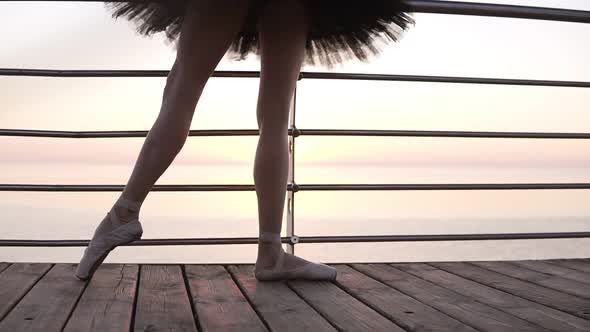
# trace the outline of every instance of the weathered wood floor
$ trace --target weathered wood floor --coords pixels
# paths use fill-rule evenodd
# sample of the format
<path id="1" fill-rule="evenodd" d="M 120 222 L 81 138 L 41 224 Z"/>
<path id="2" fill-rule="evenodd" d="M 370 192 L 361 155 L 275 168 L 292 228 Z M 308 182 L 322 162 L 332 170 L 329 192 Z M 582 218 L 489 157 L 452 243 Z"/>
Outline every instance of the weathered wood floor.
<path id="1" fill-rule="evenodd" d="M 129 331 L 264 331 L 536 331 L 590 331 L 590 258 L 546 260 L 369 264 L 334 264 L 340 272 L 336 282 L 281 281 L 277 282 L 257 282 L 252 273 L 253 265 L 135 265 L 103 264 L 90 282 L 82 282 L 73 277 L 75 264 L 13 263 L 0 263 L 0 331 Z"/>

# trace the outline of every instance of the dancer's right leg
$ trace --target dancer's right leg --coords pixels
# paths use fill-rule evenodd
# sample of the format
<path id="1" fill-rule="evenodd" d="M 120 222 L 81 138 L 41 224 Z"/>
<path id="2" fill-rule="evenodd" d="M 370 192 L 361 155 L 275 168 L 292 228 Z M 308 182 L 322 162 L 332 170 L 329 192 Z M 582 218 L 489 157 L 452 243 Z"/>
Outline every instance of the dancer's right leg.
<path id="1" fill-rule="evenodd" d="M 305 52 L 305 43 L 308 29 L 303 2 L 299 0 L 285 0 L 283 1 L 270 1 L 259 19 L 259 35 L 261 51 L 261 73 L 257 113 L 257 117 L 260 134 L 254 164 L 254 179 L 258 201 L 259 229 L 258 255 L 255 268 L 255 276 L 260 280 L 272 280 L 298 278 L 320 280 L 334 280 L 337 271 L 332 267 L 318 263 L 314 263 L 284 252 L 280 240 L 288 171 L 288 122 L 290 105 Z"/>
<path id="2" fill-rule="evenodd" d="M 142 231 L 139 221 L 139 212 L 141 205 L 156 181 L 170 165 L 182 148 L 187 138 L 195 108 L 208 79 L 238 33 L 241 28 L 251 2 L 244 0 L 201 0 L 189 2 L 179 37 L 176 59 L 166 81 L 160 113 L 143 144 L 132 173 L 123 191 L 110 210 L 96 229 L 94 235 L 79 264 L 75 275 L 82 279 L 89 279 L 94 271 L 114 246 L 123 244 L 141 237 Z"/>
<path id="3" fill-rule="evenodd" d="M 196 105 L 210 76 L 238 33 L 246 16 L 250 1 L 242 0 L 201 0 L 189 2 L 179 37 L 176 59 L 167 79 L 161 109 L 157 119 L 149 132 L 129 180 L 121 196 L 134 201 L 143 201 L 156 181 L 168 167 L 182 148 L 188 135 Z"/>

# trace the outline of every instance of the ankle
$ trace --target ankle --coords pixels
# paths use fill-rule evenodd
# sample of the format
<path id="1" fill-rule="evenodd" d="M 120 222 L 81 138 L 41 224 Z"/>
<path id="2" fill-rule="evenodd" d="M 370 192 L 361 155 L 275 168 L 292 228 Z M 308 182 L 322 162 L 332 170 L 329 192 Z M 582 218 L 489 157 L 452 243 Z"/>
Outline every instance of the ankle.
<path id="1" fill-rule="evenodd" d="M 118 197 L 118 198 L 114 204 L 116 206 L 125 207 L 133 211 L 139 211 L 143 203 L 143 201 L 137 201 L 127 198 L 122 194 Z"/>
<path id="2" fill-rule="evenodd" d="M 265 232 L 260 232 L 258 239 L 258 257 L 265 256 L 277 256 L 279 251 L 282 250 L 282 245 L 281 238 L 279 233 Z"/>
<path id="3" fill-rule="evenodd" d="M 262 232 L 259 234 L 258 247 L 258 251 L 256 263 L 257 268 L 268 268 L 274 266 L 282 251 L 284 251 L 282 247 L 280 233 Z"/>
<path id="4" fill-rule="evenodd" d="M 126 223 L 133 220 L 139 220 L 139 213 L 143 202 L 139 201 L 134 201 L 124 198 L 122 194 L 114 204 L 111 211 L 115 214 L 116 218 L 122 223 Z"/>
<path id="5" fill-rule="evenodd" d="M 280 245 L 281 244 L 281 240 L 280 233 L 276 233 L 270 232 L 261 231 L 260 233 L 259 231 L 258 243 L 261 244 L 276 244 Z"/>

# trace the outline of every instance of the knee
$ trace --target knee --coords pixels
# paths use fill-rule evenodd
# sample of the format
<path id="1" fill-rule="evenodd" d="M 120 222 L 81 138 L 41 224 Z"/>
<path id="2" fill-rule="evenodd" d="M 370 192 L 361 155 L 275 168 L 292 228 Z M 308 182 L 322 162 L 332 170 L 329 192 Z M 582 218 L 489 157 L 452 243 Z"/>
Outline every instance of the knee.
<path id="1" fill-rule="evenodd" d="M 208 79 L 210 73 L 204 72 L 202 67 L 195 64 L 195 60 L 187 59 L 178 55 L 167 78 L 166 83 L 166 88 L 170 90 L 173 89 L 189 89 L 192 91 L 198 91 L 203 89 Z"/>
<path id="2" fill-rule="evenodd" d="M 175 66 L 168 76 L 163 90 L 162 103 L 160 114 L 161 117 L 167 117 L 166 122 L 190 122 L 194 113 L 198 101 L 204 89 L 206 80 L 201 80 L 191 77 L 190 73 L 180 71 L 180 67 Z"/>

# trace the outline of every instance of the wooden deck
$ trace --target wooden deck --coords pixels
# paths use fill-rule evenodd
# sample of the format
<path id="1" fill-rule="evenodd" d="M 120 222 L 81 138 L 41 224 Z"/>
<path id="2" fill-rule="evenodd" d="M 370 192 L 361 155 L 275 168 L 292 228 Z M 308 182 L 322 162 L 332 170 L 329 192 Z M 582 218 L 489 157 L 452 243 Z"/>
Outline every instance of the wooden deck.
<path id="1" fill-rule="evenodd" d="M 130 331 L 449 331 L 590 331 L 590 259 L 545 260 L 368 264 L 332 264 L 340 271 L 336 282 L 283 281 L 275 282 L 259 282 L 254 279 L 251 265 L 169 265 L 103 264 L 90 282 L 82 282 L 73 277 L 75 264 L 15 263 L 0 263 L 0 331 Z"/>

